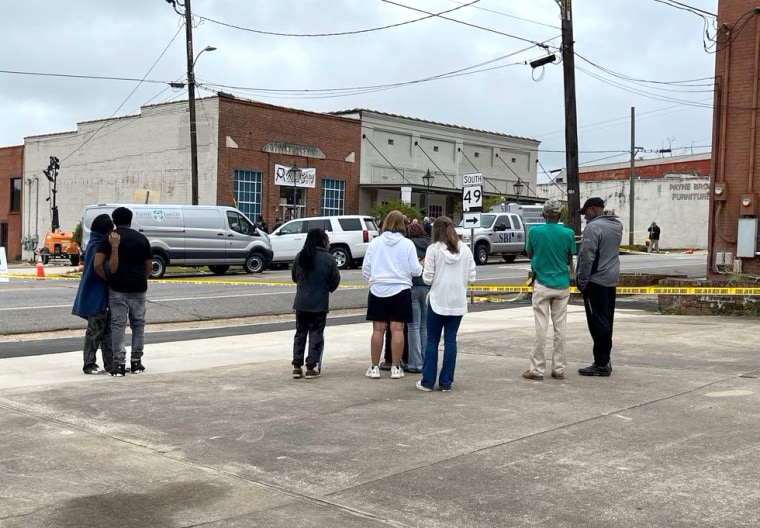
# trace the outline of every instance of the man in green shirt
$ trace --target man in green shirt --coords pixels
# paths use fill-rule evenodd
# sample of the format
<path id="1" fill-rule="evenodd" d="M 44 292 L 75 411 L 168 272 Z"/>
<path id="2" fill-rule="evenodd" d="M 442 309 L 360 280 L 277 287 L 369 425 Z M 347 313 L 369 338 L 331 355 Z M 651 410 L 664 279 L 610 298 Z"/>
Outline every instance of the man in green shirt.
<path id="1" fill-rule="evenodd" d="M 558 200 L 552 199 L 544 203 L 542 215 L 547 223 L 532 226 L 528 233 L 526 248 L 527 254 L 530 259 L 535 279 L 532 297 L 536 334 L 530 360 L 530 368 L 522 374 L 523 378 L 534 380 L 543 380 L 546 362 L 545 355 L 546 335 L 550 317 L 552 322 L 554 332 L 551 377 L 557 379 L 564 379 L 564 372 L 566 368 L 565 343 L 566 320 L 570 281 L 569 271 L 576 248 L 574 232 L 558 223 L 562 205 Z"/>

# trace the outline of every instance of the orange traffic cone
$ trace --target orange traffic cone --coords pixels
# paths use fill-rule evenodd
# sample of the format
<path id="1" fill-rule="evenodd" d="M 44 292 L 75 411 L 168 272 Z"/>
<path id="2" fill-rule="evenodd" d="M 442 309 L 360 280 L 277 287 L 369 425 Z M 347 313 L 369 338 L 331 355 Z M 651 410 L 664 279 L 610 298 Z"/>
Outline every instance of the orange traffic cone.
<path id="1" fill-rule="evenodd" d="M 44 265 L 43 265 L 41 257 L 37 254 L 36 271 L 37 271 L 36 275 L 37 279 L 45 279 Z"/>
<path id="2" fill-rule="evenodd" d="M 693 254 L 693 249 L 691 248 L 686 248 L 685 251 L 686 254 Z"/>

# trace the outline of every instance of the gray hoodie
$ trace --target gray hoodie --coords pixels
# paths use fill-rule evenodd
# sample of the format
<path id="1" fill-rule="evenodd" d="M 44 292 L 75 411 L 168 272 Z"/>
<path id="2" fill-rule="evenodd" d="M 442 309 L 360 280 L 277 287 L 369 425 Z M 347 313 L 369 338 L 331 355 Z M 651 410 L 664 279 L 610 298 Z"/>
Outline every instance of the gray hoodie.
<path id="1" fill-rule="evenodd" d="M 614 287 L 618 283 L 620 267 L 619 256 L 619 248 L 622 237 L 623 225 L 617 217 L 601 215 L 590 220 L 584 229 L 582 242 L 579 250 L 576 274 L 576 282 L 579 289 L 583 291 L 589 282 L 607 287 Z"/>

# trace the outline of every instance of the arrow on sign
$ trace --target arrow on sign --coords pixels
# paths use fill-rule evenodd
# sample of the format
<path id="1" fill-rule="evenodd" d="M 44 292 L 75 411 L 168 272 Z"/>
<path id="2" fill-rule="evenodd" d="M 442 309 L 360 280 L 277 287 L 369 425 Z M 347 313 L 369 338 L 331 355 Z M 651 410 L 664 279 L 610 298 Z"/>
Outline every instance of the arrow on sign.
<path id="1" fill-rule="evenodd" d="M 476 217 L 470 217 L 472 218 L 467 218 L 465 221 L 465 223 L 472 223 L 474 224 L 479 222 L 479 219 Z"/>

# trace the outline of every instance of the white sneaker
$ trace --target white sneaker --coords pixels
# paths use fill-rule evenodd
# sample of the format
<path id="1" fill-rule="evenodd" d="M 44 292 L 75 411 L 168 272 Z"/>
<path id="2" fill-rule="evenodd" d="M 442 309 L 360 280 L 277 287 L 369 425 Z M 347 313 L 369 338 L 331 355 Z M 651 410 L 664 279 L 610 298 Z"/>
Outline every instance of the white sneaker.
<path id="1" fill-rule="evenodd" d="M 416 382 L 416 388 L 419 390 L 426 392 L 430 392 L 434 389 L 426 387 L 422 385 L 422 381 L 420 380 Z"/>
<path id="2" fill-rule="evenodd" d="M 391 369 L 391 373 L 390 378 L 393 379 L 400 379 L 404 377 L 404 373 L 402 368 L 397 366 L 392 366 Z"/>
<path id="3" fill-rule="evenodd" d="M 375 365 L 376 366 L 370 366 L 367 370 L 365 374 L 366 377 L 374 379 L 378 379 L 381 378 L 379 367 Z"/>

